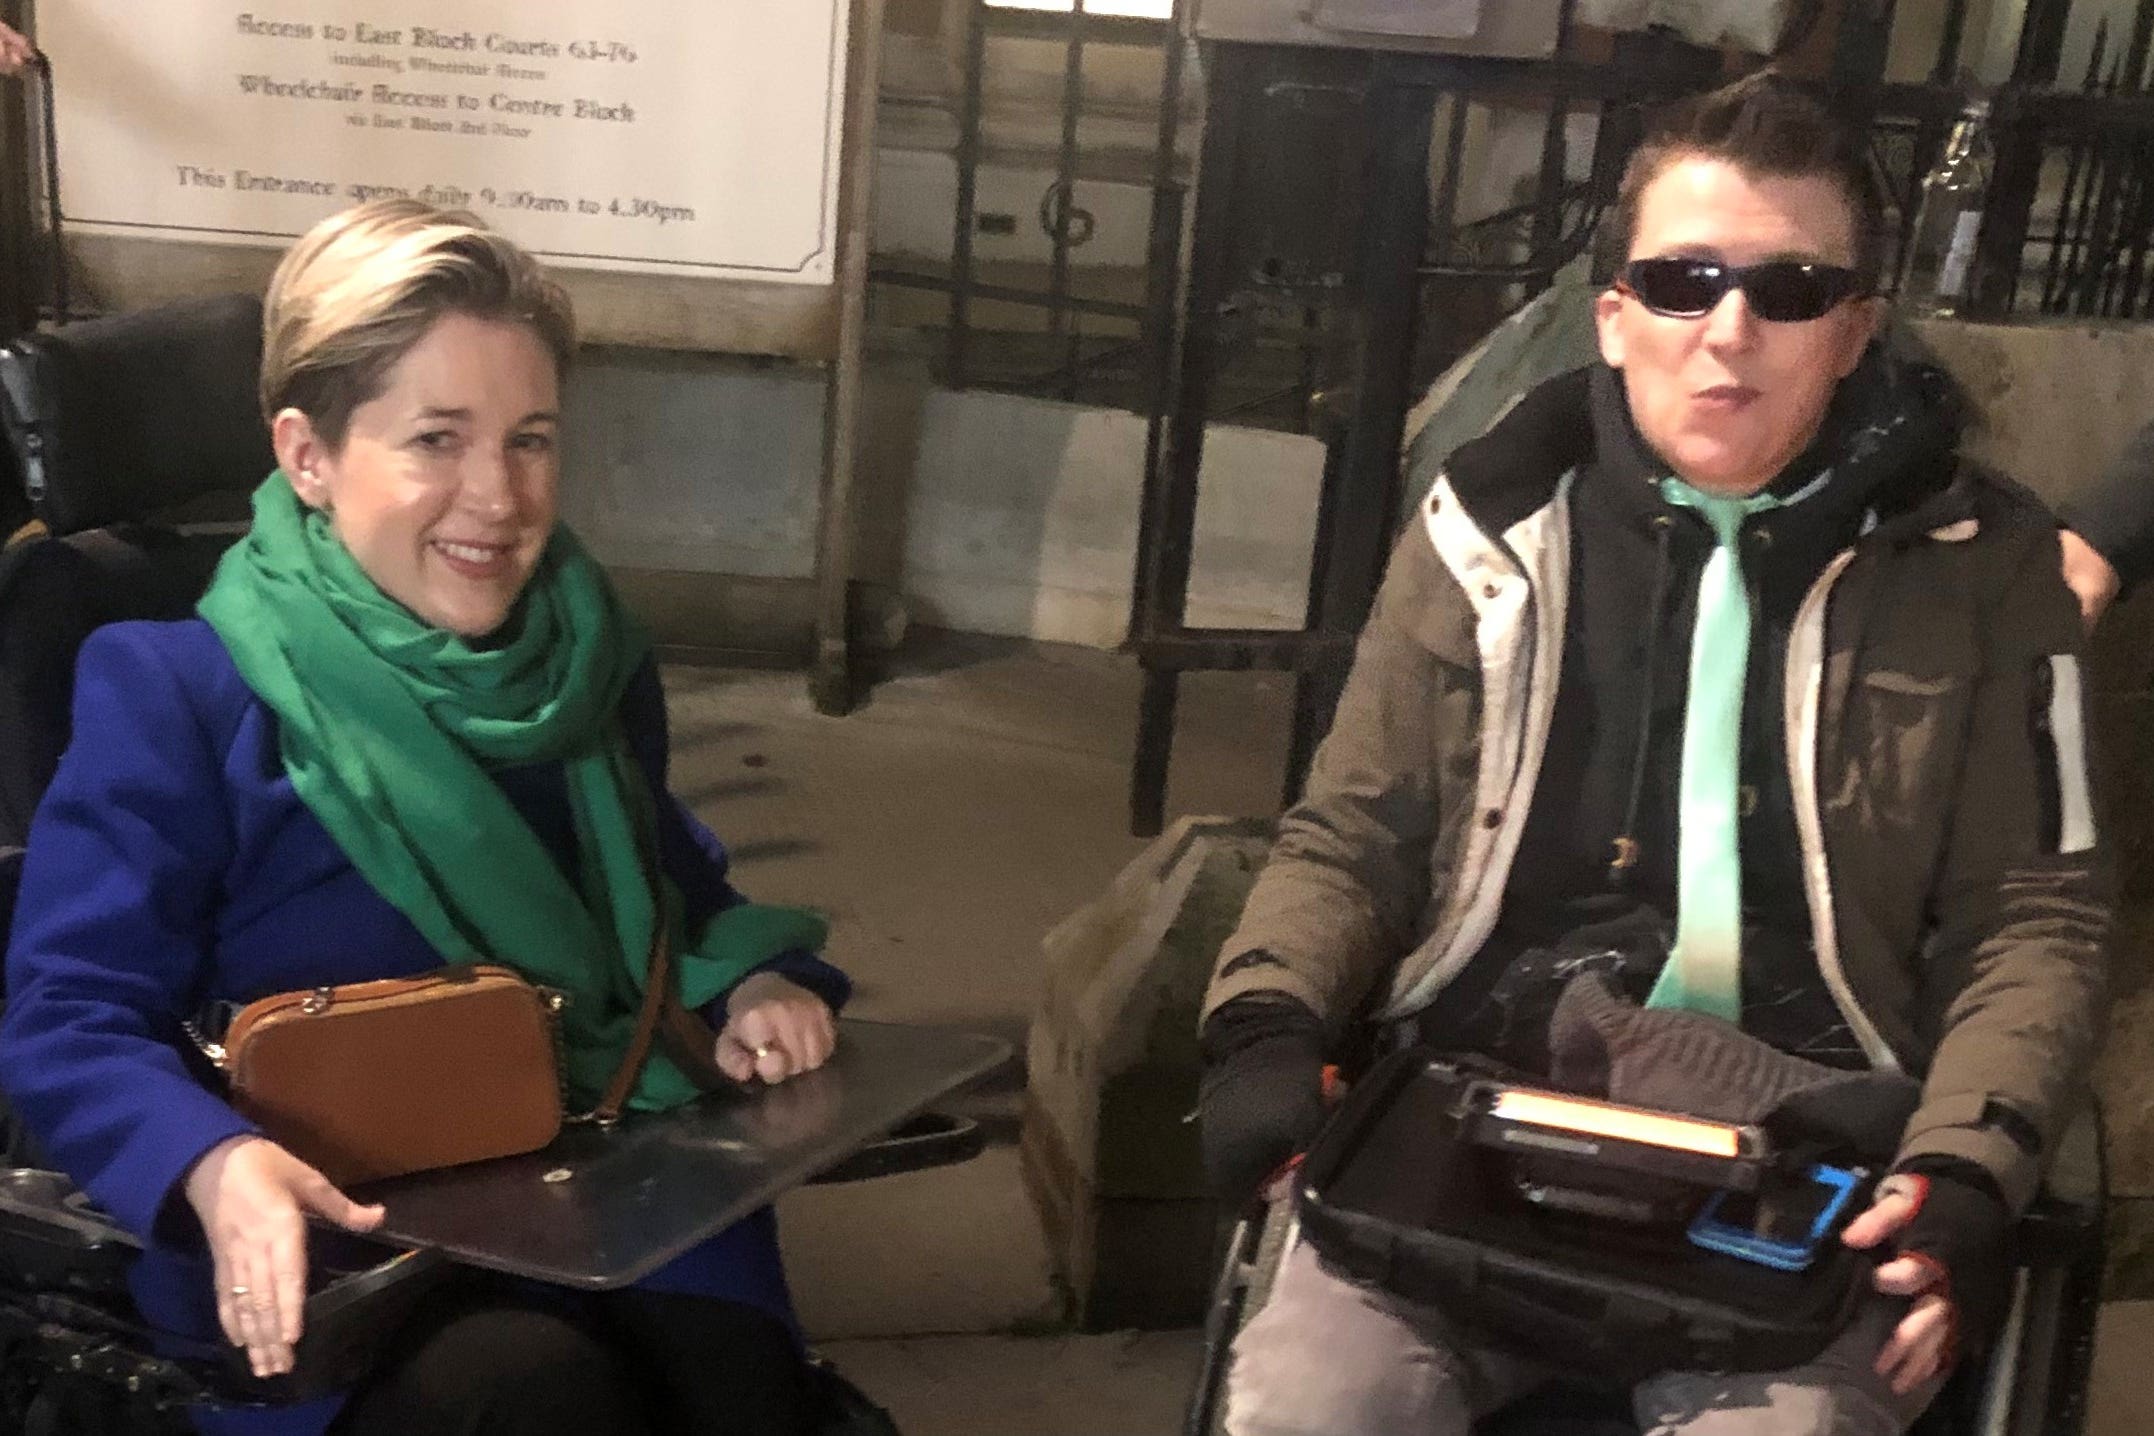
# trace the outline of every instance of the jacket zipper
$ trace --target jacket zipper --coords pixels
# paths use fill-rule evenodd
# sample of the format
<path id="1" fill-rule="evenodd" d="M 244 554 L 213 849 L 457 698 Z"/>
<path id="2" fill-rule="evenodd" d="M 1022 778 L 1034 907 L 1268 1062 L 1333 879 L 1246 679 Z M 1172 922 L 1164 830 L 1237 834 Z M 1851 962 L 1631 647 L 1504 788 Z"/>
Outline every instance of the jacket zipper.
<path id="1" fill-rule="evenodd" d="M 1563 573 L 1551 573 L 1547 585 L 1537 581 L 1535 570 L 1509 543 L 1493 543 L 1484 532 L 1479 541 L 1503 556 L 1511 577 L 1524 586 L 1518 633 L 1510 648 L 1520 700 L 1513 711 L 1520 730 L 1503 783 L 1494 795 L 1504 818 L 1491 834 L 1479 869 L 1467 873 L 1464 860 L 1474 845 L 1470 831 L 1438 924 L 1410 956 L 1434 948 L 1437 956 L 1406 992 L 1392 997 L 1380 1011 L 1385 1020 L 1409 1017 L 1428 1005 L 1456 975 L 1493 930 L 1533 790 L 1546 755 L 1548 722 L 1535 722 L 1536 670 L 1546 650 L 1560 667 L 1562 609 L 1568 602 Z M 1483 780 L 1496 760 L 1487 737 L 1503 724 L 1493 700 L 1485 654 L 1481 669 L 1484 711 L 1469 825 L 1479 824 Z M 1566 474 L 1551 502 L 1535 513 L 1563 542 L 1544 542 L 1534 551 L 1538 557 L 1560 548 L 1568 564 L 1571 476 Z M 1470 593 L 1470 576 L 1460 574 L 1436 539 L 1433 516 L 1428 530 L 1440 564 Z M 1490 881 L 1497 885 L 1495 902 L 1473 933 L 1470 923 Z M 1444 476 L 1439 479 L 1438 495 L 1450 506 L 1459 505 Z M 1559 675 L 1549 675 L 1548 692 L 1552 695 Z M 1477 649 L 1481 614 L 1476 606 Z"/>

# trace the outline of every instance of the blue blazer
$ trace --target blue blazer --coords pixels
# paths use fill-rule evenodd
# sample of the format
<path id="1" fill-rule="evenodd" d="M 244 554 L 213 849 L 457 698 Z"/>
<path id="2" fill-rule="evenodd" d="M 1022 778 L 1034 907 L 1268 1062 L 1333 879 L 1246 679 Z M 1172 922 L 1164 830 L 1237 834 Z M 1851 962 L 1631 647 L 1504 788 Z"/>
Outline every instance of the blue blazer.
<path id="1" fill-rule="evenodd" d="M 51 1160 L 149 1248 L 132 1273 L 137 1304 L 151 1325 L 186 1336 L 219 1341 L 209 1258 L 180 1183 L 195 1160 L 218 1142 L 253 1128 L 212 1088 L 180 1024 L 211 1002 L 243 1003 L 277 991 L 423 973 L 442 961 L 405 917 L 371 888 L 292 789 L 279 757 L 276 719 L 244 682 L 206 622 L 109 625 L 91 636 L 78 659 L 73 738 L 33 822 L 6 968 L 6 1009 L 0 1017 L 0 1085 Z M 668 792 L 665 714 L 656 669 L 646 663 L 622 701 L 623 728 L 659 802 L 659 860 L 683 892 L 691 923 L 742 899 L 726 882 L 723 848 Z M 793 1324 L 770 1212 L 764 1210 L 673 1261 L 641 1285 L 747 1302 Z M 558 763 L 498 771 L 496 780 L 566 869 L 576 864 L 571 813 Z M 198 1413 L 199 1430 L 236 1436 L 314 1436 L 331 1421 L 341 1397 L 292 1408 Z M 772 965 L 839 1006 L 850 989 L 844 974 L 806 954 L 789 954 Z"/>

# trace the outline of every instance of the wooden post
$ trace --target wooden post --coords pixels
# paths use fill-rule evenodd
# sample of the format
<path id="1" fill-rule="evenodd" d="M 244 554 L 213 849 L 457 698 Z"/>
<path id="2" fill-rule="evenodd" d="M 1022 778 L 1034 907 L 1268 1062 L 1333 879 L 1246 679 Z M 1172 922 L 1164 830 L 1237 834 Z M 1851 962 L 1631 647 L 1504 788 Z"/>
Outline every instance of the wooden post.
<path id="1" fill-rule="evenodd" d="M 874 152 L 884 0 L 854 0 L 849 38 L 848 89 L 840 176 L 836 347 L 826 397 L 816 559 L 816 643 L 810 678 L 811 699 L 819 712 L 838 716 L 851 710 L 855 695 L 851 645 L 855 490 L 864 381 L 865 317 Z"/>

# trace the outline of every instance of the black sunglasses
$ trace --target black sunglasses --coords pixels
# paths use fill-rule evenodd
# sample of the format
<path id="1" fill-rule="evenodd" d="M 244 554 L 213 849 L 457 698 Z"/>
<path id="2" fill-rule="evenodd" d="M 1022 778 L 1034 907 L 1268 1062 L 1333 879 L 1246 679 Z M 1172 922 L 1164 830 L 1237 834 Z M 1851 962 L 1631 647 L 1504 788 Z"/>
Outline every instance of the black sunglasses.
<path id="1" fill-rule="evenodd" d="M 1737 267 L 1701 258 L 1663 257 L 1632 260 L 1618 273 L 1616 288 L 1638 299 L 1649 311 L 1668 317 L 1696 318 L 1712 311 L 1731 289 L 1740 288 L 1752 312 L 1760 319 L 1778 323 L 1815 320 L 1863 289 L 1856 271 L 1835 265 L 1794 261 L 1776 261 Z"/>

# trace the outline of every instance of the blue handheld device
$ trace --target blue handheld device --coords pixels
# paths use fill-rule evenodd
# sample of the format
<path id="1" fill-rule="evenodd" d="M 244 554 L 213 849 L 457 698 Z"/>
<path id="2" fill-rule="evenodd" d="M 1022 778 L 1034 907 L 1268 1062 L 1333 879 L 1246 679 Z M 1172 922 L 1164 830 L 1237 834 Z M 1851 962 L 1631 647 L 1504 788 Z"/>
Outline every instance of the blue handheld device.
<path id="1" fill-rule="evenodd" d="M 1689 1239 L 1697 1246 L 1784 1271 L 1799 1271 L 1808 1267 L 1833 1233 L 1868 1173 L 1859 1170 L 1815 1163 L 1797 1180 L 1768 1181 L 1760 1192 L 1717 1192 L 1689 1225 Z"/>

